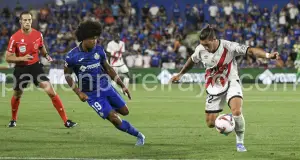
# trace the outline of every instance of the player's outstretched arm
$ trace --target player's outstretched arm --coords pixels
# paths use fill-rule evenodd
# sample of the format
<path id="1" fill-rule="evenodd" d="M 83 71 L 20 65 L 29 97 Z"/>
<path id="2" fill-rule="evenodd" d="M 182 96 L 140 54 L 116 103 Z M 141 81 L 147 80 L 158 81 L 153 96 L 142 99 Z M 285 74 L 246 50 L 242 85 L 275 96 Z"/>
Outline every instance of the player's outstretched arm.
<path id="1" fill-rule="evenodd" d="M 109 65 L 107 61 L 104 61 L 104 69 L 105 69 L 107 74 L 109 75 L 111 79 L 115 81 L 122 89 L 124 94 L 126 94 L 130 100 L 131 98 L 131 96 L 128 89 L 126 87 L 118 75 L 113 68 Z"/>
<path id="2" fill-rule="evenodd" d="M 170 83 L 177 81 L 179 81 L 181 77 L 193 67 L 195 63 L 193 61 L 191 57 L 187 60 L 187 61 L 184 66 L 178 74 L 174 76 L 170 79 Z"/>
<path id="3" fill-rule="evenodd" d="M 69 67 L 64 67 L 64 71 L 65 79 L 66 80 L 68 84 L 76 94 L 82 102 L 85 102 L 88 98 L 88 96 L 84 93 L 80 91 L 76 84 L 71 76 L 72 72 L 73 72 L 72 69 L 68 68 Z"/>
<path id="4" fill-rule="evenodd" d="M 278 61 L 279 57 L 279 53 L 278 52 L 268 53 L 264 51 L 264 50 L 260 48 L 250 47 L 249 49 L 248 47 L 247 54 L 252 55 L 259 58 L 275 59 L 277 59 Z"/>
<path id="5" fill-rule="evenodd" d="M 22 57 L 18 57 L 14 54 L 16 53 L 13 53 L 6 51 L 6 61 L 9 63 L 13 63 L 25 61 L 29 61 L 29 60 L 33 59 L 33 56 L 26 54 L 26 55 Z"/>

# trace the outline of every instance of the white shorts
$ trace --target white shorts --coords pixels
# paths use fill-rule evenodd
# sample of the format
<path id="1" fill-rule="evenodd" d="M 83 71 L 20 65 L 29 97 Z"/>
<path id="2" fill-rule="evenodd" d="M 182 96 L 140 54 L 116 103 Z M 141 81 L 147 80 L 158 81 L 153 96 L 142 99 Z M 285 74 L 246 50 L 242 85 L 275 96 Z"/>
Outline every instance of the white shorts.
<path id="1" fill-rule="evenodd" d="M 232 98 L 237 97 L 243 98 L 243 95 L 241 85 L 239 82 L 239 80 L 235 80 L 230 82 L 229 81 L 229 86 L 227 91 L 224 92 L 217 95 L 213 95 L 207 94 L 205 112 L 208 113 L 218 113 L 223 111 L 223 108 L 225 104 L 226 101 L 227 103 L 230 108 L 229 103 Z"/>
<path id="2" fill-rule="evenodd" d="M 124 74 L 129 72 L 129 71 L 128 67 L 124 64 L 124 65 L 119 66 L 115 66 L 111 67 L 116 71 L 117 74 Z"/>

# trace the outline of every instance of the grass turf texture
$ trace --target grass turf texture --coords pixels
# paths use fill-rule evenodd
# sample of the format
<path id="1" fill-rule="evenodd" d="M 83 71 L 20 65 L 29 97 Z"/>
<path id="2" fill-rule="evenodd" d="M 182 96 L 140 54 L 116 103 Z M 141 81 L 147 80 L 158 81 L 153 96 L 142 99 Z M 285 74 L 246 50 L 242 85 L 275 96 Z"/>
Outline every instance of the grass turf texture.
<path id="1" fill-rule="evenodd" d="M 206 127 L 204 109 L 206 94 L 200 97 L 196 97 L 200 91 L 199 87 L 195 85 L 188 91 L 180 91 L 177 85 L 172 85 L 170 90 L 165 86 L 159 86 L 153 91 L 147 91 L 140 85 L 136 85 L 136 91 L 132 91 L 132 102 L 125 97 L 130 110 L 129 116 L 123 118 L 127 120 L 146 135 L 146 145 L 142 147 L 134 147 L 136 139 L 116 129 L 107 121 L 102 120 L 87 103 L 83 103 L 70 91 L 57 90 L 65 106 L 69 118 L 80 124 L 76 128 L 68 129 L 64 127 L 60 118 L 47 95 L 40 91 L 28 91 L 24 93 L 19 109 L 19 119 L 15 128 L 6 128 L 11 116 L 10 105 L 11 91 L 6 93 L 6 97 L 0 97 L 0 134 L 0 159 L 4 157 L 27 157 L 86 158 L 151 158 L 159 159 L 168 158 L 211 159 L 290 159 L 300 159 L 300 135 L 299 117 L 300 87 L 295 92 L 290 84 L 284 92 L 284 85 L 277 85 L 277 92 L 274 85 L 265 91 L 258 91 L 253 84 L 253 89 L 249 91 L 244 91 L 244 116 L 246 120 L 246 136 L 245 142 L 248 152 L 244 153 L 237 153 L 235 146 L 235 133 L 231 134 L 227 137 L 219 134 L 216 130 Z M 229 113 L 229 109 L 227 108 L 221 113 Z M 244 87 L 251 87 L 251 85 L 244 85 Z"/>

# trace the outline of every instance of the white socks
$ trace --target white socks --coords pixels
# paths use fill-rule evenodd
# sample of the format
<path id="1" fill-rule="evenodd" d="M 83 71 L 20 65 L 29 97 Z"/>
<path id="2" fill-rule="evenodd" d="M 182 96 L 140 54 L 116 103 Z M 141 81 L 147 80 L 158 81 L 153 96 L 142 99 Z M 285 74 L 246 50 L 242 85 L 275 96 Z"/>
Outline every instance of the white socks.
<path id="1" fill-rule="evenodd" d="M 245 121 L 243 116 L 242 114 L 238 116 L 233 116 L 233 117 L 235 121 L 235 125 L 236 139 L 236 143 L 242 143 L 242 144 L 244 143 L 244 139 L 245 125 Z"/>

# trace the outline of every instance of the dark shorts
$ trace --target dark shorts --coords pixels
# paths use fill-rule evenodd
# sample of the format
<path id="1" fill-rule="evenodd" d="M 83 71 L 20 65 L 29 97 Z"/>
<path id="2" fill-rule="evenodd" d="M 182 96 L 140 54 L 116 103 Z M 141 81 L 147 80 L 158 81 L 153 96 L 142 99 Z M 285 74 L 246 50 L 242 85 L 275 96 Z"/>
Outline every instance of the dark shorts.
<path id="1" fill-rule="evenodd" d="M 14 80 L 14 90 L 22 90 L 27 87 L 28 83 L 32 82 L 37 86 L 38 86 L 40 82 L 46 81 L 50 81 L 49 80 L 43 69 L 43 65 L 39 62 L 38 62 L 31 65 L 23 66 L 15 66 L 15 68 L 13 74 L 15 79 Z"/>

